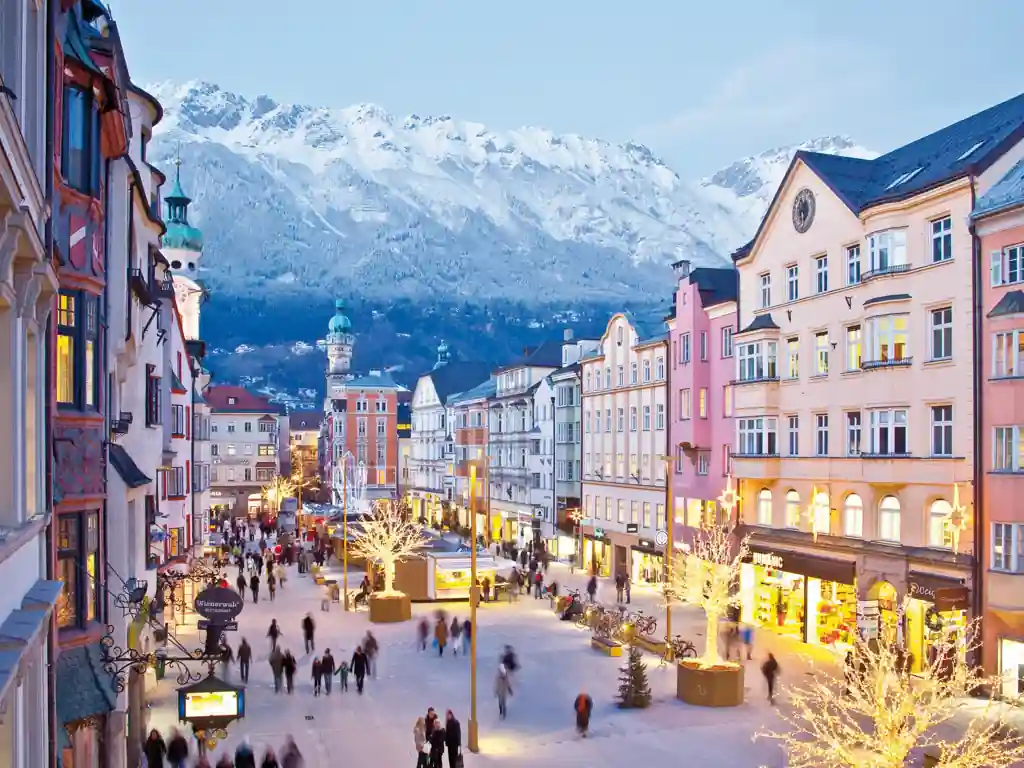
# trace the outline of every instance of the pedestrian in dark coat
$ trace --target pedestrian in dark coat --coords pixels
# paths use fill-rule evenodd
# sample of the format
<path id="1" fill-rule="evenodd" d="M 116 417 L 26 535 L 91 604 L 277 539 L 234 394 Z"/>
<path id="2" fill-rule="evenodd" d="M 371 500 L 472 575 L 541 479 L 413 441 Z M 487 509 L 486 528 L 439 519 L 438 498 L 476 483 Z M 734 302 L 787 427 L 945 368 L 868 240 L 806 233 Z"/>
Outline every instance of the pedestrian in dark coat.
<path id="1" fill-rule="evenodd" d="M 449 768 L 459 768 L 459 758 L 461 755 L 461 724 L 455 717 L 451 710 L 447 710 L 446 714 L 445 731 L 445 740 L 448 756 Z"/>
<path id="2" fill-rule="evenodd" d="M 253 599 L 253 603 L 258 603 L 258 597 L 260 582 L 259 578 L 256 574 L 252 574 L 249 584 Z"/>
<path id="3" fill-rule="evenodd" d="M 277 649 L 278 641 L 282 634 L 282 633 L 275 619 L 272 619 L 270 626 L 267 633 L 267 637 L 270 638 L 271 644 L 271 650 Z"/>
<path id="4" fill-rule="evenodd" d="M 314 696 L 320 696 L 323 673 L 321 660 L 317 657 L 312 660 L 312 677 L 314 689 Z"/>
<path id="5" fill-rule="evenodd" d="M 236 583 L 239 594 L 244 597 L 246 586 L 246 580 L 244 575 L 240 569 Z"/>
<path id="6" fill-rule="evenodd" d="M 270 600 L 273 602 L 275 598 L 277 581 L 272 568 L 268 567 L 267 576 L 267 583 Z"/>
<path id="7" fill-rule="evenodd" d="M 281 764 L 281 768 L 301 768 L 303 759 L 302 755 L 292 737 L 288 735 L 285 747 L 282 754 Z"/>
<path id="8" fill-rule="evenodd" d="M 189 752 L 188 743 L 179 731 L 175 730 L 172 731 L 172 737 L 167 746 L 166 757 L 172 768 L 183 768 L 188 757 Z"/>
<path id="9" fill-rule="evenodd" d="M 443 759 L 446 743 L 446 733 L 444 727 L 437 723 L 431 733 L 429 738 L 430 746 L 430 764 L 431 768 L 443 768 Z"/>
<path id="10" fill-rule="evenodd" d="M 252 749 L 247 740 L 243 740 L 241 744 L 237 747 L 235 754 L 235 768 L 256 768 L 256 759 Z"/>
<path id="11" fill-rule="evenodd" d="M 362 644 L 367 658 L 368 666 L 368 673 L 371 678 L 376 676 L 377 659 L 379 652 L 379 646 L 377 640 L 369 630 L 368 630 Z"/>
<path id="12" fill-rule="evenodd" d="M 274 693 L 280 692 L 284 666 L 285 656 L 278 647 L 272 649 L 269 658 L 269 663 L 271 667 L 274 685 Z"/>
<path id="13" fill-rule="evenodd" d="M 279 762 L 277 761 L 275 753 L 272 749 L 268 748 L 265 753 L 263 760 L 261 763 L 260 768 L 280 768 Z"/>
<path id="14" fill-rule="evenodd" d="M 774 704 L 775 686 L 776 680 L 779 673 L 779 665 L 776 659 L 772 653 L 768 653 L 768 657 L 762 665 L 761 670 L 766 682 L 769 703 Z"/>
<path id="15" fill-rule="evenodd" d="M 457 655 L 459 646 L 462 629 L 462 624 L 457 618 L 453 618 L 450 629 L 450 633 L 453 655 Z"/>
<path id="16" fill-rule="evenodd" d="M 248 682 L 250 665 L 252 657 L 252 650 L 246 639 L 242 638 L 237 654 L 241 679 L 243 683 Z"/>
<path id="17" fill-rule="evenodd" d="M 429 745 L 431 735 L 433 731 L 437 726 L 437 714 L 433 707 L 429 707 L 425 719 L 425 736 Z"/>
<path id="18" fill-rule="evenodd" d="M 333 676 L 335 672 L 335 662 L 334 658 L 331 654 L 329 647 L 321 659 L 321 669 L 323 677 L 323 682 L 326 695 L 330 695 L 332 687 Z"/>
<path id="19" fill-rule="evenodd" d="M 589 723 L 593 707 L 593 702 L 590 696 L 585 692 L 581 691 L 574 701 L 574 708 L 576 715 L 576 725 L 578 733 L 583 737 L 588 736 Z"/>
<path id="20" fill-rule="evenodd" d="M 350 667 L 355 677 L 357 686 L 357 690 L 359 694 L 363 693 L 364 682 L 368 667 L 368 659 L 361 646 L 357 646 L 351 660 Z"/>
<path id="21" fill-rule="evenodd" d="M 285 677 L 287 693 L 291 695 L 294 691 L 294 676 L 297 669 L 297 663 L 293 653 L 289 650 L 284 653 L 284 659 L 282 665 Z"/>
<path id="22" fill-rule="evenodd" d="M 315 625 L 311 615 L 307 613 L 307 614 L 302 621 L 302 625 L 305 647 L 305 651 L 307 654 L 315 650 L 314 637 Z"/>
<path id="23" fill-rule="evenodd" d="M 148 768 L 163 768 L 164 764 L 164 760 L 167 750 L 166 745 L 160 734 L 156 729 L 152 729 L 144 745 L 143 750 L 146 757 Z"/>

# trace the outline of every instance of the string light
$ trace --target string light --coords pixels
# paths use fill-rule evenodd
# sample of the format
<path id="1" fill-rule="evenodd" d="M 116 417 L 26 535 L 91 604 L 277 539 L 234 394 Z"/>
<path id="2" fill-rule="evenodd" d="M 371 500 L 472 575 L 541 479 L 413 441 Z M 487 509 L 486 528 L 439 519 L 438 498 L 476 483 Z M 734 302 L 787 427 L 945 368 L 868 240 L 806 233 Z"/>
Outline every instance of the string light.
<path id="1" fill-rule="evenodd" d="M 358 529 L 358 536 L 351 544 L 352 551 L 369 562 L 379 562 L 383 570 L 385 582 L 384 594 L 394 594 L 393 585 L 395 564 L 417 554 L 428 543 L 419 526 L 406 519 L 399 505 L 390 500 L 381 499 L 373 502 L 371 516 L 354 526 Z"/>
<path id="2" fill-rule="evenodd" d="M 959 553 L 959 545 L 962 532 L 967 528 L 969 521 L 969 510 L 967 506 L 960 503 L 959 484 L 955 482 L 954 486 L 953 501 L 946 519 L 946 525 L 948 526 L 951 536 L 952 549 L 955 555 Z"/>

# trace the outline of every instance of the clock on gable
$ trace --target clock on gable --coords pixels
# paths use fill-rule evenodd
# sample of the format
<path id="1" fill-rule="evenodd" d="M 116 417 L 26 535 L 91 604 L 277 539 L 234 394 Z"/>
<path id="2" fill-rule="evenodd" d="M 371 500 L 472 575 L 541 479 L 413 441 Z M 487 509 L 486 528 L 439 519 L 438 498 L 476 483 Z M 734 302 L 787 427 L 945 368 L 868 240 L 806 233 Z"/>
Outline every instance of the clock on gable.
<path id="1" fill-rule="evenodd" d="M 797 194 L 794 200 L 792 215 L 793 225 L 797 232 L 802 234 L 808 231 L 814 219 L 816 203 L 813 192 L 807 188 L 803 188 Z"/>

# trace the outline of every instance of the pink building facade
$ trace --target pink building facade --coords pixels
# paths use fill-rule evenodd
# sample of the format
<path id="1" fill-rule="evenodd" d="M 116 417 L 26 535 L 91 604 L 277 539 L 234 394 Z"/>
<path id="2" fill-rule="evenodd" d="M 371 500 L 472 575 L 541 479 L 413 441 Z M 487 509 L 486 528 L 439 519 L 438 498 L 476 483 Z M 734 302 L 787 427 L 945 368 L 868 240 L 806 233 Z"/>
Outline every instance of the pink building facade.
<path id="1" fill-rule="evenodd" d="M 979 410 L 983 491 L 980 495 L 983 545 L 977 549 L 985 570 L 982 660 L 987 672 L 1003 677 L 1001 695 L 1014 700 L 1024 694 L 1024 504 L 1020 503 L 1024 493 L 1024 160 L 1019 161 L 991 190 L 979 199 L 972 217 L 984 266 L 981 289 L 979 399 Z"/>
<path id="2" fill-rule="evenodd" d="M 738 272 L 733 268 L 699 268 L 691 270 L 686 260 L 674 265 L 678 279 L 674 315 L 668 321 L 671 344 L 669 380 L 670 400 L 670 452 L 674 457 L 671 479 L 675 522 L 675 542 L 684 549 L 692 539 L 693 532 L 705 515 L 714 515 L 732 465 L 731 456 L 735 433 L 731 383 L 735 375 L 733 344 L 737 315 Z"/>

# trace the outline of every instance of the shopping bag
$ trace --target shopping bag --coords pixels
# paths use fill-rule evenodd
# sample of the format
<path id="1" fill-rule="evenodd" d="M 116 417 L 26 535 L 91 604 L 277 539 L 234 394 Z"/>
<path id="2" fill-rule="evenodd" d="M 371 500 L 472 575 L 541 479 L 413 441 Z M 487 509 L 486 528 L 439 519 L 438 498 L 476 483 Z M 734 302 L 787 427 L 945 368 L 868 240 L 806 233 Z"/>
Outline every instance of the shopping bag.
<path id="1" fill-rule="evenodd" d="M 454 764 L 454 768 L 464 768 L 463 756 L 460 750 L 460 752 L 456 757 Z"/>

